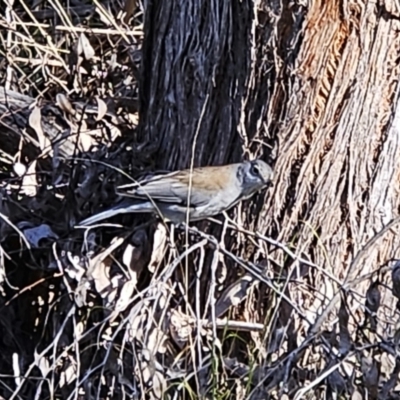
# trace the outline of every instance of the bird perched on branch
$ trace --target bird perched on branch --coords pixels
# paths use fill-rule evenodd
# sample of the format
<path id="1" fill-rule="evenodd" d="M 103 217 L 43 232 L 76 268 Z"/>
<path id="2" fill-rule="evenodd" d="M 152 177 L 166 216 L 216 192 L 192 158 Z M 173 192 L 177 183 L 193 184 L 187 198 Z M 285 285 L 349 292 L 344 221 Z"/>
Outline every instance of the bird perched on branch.
<path id="1" fill-rule="evenodd" d="M 156 175 L 133 184 L 124 185 L 117 188 L 117 195 L 128 198 L 116 206 L 92 216 L 82 221 L 80 225 L 90 225 L 119 214 L 132 213 L 158 213 L 164 218 L 174 223 L 185 222 L 188 216 L 190 221 L 196 221 L 216 215 L 232 207 L 240 201 L 248 198 L 258 191 L 266 187 L 271 183 L 273 176 L 273 170 L 268 164 L 261 160 L 255 160 L 221 166 L 211 166 L 177 171 L 162 175 Z"/>

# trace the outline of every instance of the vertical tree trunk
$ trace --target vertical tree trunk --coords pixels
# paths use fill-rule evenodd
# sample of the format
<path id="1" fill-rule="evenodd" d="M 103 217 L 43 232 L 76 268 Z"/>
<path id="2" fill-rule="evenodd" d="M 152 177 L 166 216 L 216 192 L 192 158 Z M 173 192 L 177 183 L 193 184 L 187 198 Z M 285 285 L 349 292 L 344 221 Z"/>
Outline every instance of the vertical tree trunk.
<path id="1" fill-rule="evenodd" d="M 277 235 L 284 242 L 295 240 L 298 246 L 317 263 L 326 264 L 343 275 L 351 260 L 369 239 L 397 214 L 399 203 L 396 189 L 399 177 L 397 120 L 399 24 L 395 1 L 388 1 L 382 6 L 375 2 L 314 1 L 308 8 L 283 2 L 281 6 L 252 1 L 233 2 L 196 0 L 179 4 L 154 0 L 147 3 L 143 55 L 143 77 L 141 89 L 141 140 L 156 144 L 159 166 L 172 169 L 188 166 L 195 146 L 194 165 L 217 164 L 263 154 L 267 159 L 271 152 L 267 145 L 274 146 L 277 176 L 275 190 L 268 200 L 268 212 L 259 215 L 257 230 Z M 397 236 L 388 234 L 386 243 L 376 251 L 371 263 L 391 257 L 398 244 Z"/>
<path id="2" fill-rule="evenodd" d="M 159 166 L 171 168 L 188 167 L 194 146 L 194 165 L 216 164 L 240 160 L 242 156 L 241 146 L 247 146 L 247 134 L 253 137 L 256 132 L 255 123 L 266 106 L 265 95 L 273 89 L 267 86 L 267 81 L 274 73 L 271 62 L 257 60 L 254 47 L 255 27 L 253 23 L 254 9 L 251 1 L 232 2 L 200 0 L 176 3 L 155 0 L 147 3 L 145 25 L 145 40 L 143 48 L 143 78 L 141 84 L 141 139 L 156 145 L 160 159 Z M 259 92 L 264 94 L 261 99 L 248 97 L 252 94 L 250 86 L 261 77 L 263 81 Z M 265 31 L 265 45 L 271 38 L 271 28 Z M 261 67 L 260 76 L 255 73 L 255 67 Z M 244 114 L 251 108 L 251 115 Z M 258 108 L 252 107 L 258 101 Z M 268 76 L 263 76 L 268 69 Z"/>
<path id="3" fill-rule="evenodd" d="M 284 124 L 279 132 L 280 146 L 277 162 L 278 179 L 272 202 L 273 212 L 265 219 L 260 220 L 257 228 L 264 230 L 274 221 L 278 221 L 279 237 L 285 241 L 295 240 L 298 246 L 315 261 L 343 278 L 351 261 L 367 242 L 398 214 L 399 205 L 398 188 L 400 165 L 398 161 L 399 147 L 398 113 L 399 73 L 398 51 L 400 43 L 399 18 L 390 12 L 396 12 L 395 1 L 386 1 L 382 7 L 378 2 L 353 2 L 329 1 L 314 2 L 308 11 L 303 30 L 303 43 L 295 63 L 294 84 L 288 88 L 288 105 Z M 359 264 L 359 270 L 353 273 L 366 273 L 376 268 L 378 264 L 394 256 L 399 245 L 399 235 L 391 231 L 368 255 L 368 264 Z"/>
<path id="4" fill-rule="evenodd" d="M 250 228 L 278 239 L 299 255 L 318 265 L 320 269 L 308 269 L 312 290 L 303 297 L 302 290 L 294 285 L 286 294 L 295 299 L 302 298 L 310 323 L 323 321 L 343 282 L 352 283 L 354 278 L 377 270 L 379 266 L 398 255 L 399 241 L 398 228 L 388 230 L 367 248 L 366 244 L 397 216 L 400 204 L 398 193 L 400 171 L 399 88 L 400 9 L 396 0 L 350 1 L 335 0 L 302 2 L 247 1 L 233 2 L 196 0 L 178 3 L 155 0 L 147 3 L 141 100 L 141 140 L 156 144 L 159 166 L 173 169 L 189 166 L 192 147 L 195 141 L 194 165 L 215 164 L 251 157 L 274 158 L 276 174 L 275 187 L 265 199 L 262 195 L 238 213 Z M 274 252 L 274 261 L 284 267 L 284 276 L 291 277 L 299 264 L 283 250 Z M 249 251 L 243 243 L 236 250 L 257 262 L 260 252 Z M 263 319 L 272 302 L 265 297 L 264 308 L 259 310 Z M 357 284 L 357 291 L 365 293 L 367 282 Z M 393 297 L 390 292 L 385 303 L 394 308 Z"/>

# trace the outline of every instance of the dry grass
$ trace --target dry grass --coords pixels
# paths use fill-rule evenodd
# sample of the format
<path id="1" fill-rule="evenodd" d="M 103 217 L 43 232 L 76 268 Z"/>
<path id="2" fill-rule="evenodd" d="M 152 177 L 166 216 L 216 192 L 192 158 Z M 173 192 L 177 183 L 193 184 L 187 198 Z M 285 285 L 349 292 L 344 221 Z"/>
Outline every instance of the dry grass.
<path id="1" fill-rule="evenodd" d="M 271 10 L 262 2 L 255 4 L 256 18 L 245 30 L 253 47 L 242 52 L 247 76 L 232 82 L 235 89 L 247 84 L 241 99 L 228 105 L 238 109 L 238 127 L 242 154 L 253 157 L 262 155 L 266 148 L 274 148 L 277 179 L 273 191 L 260 195 L 213 221 L 200 222 L 196 228 L 175 228 L 144 216 L 124 216 L 87 230 L 74 228 L 81 219 L 115 202 L 114 186 L 140 176 L 160 165 L 177 165 L 180 157 L 194 162 L 192 148 L 183 156 L 187 143 L 181 130 L 171 142 L 170 158 L 150 140 L 159 134 L 161 143 L 169 142 L 171 131 L 150 130 L 146 141 L 138 128 L 142 61 L 143 27 L 143 5 L 139 2 L 64 2 L 57 1 L 6 3 L 0 5 L 0 178 L 0 309 L 0 397 L 7 399 L 62 399 L 185 398 L 244 399 L 399 398 L 399 334 L 400 268 L 398 263 L 399 197 L 398 83 L 400 38 L 396 9 L 387 4 L 385 18 L 373 7 L 356 2 L 314 2 L 308 10 L 293 5 L 305 22 L 291 42 L 291 10 Z M 227 158 L 234 146 L 238 152 L 237 129 L 204 138 L 199 126 L 193 134 L 209 163 Z M 141 124 L 157 123 L 171 111 L 160 95 L 141 116 Z M 212 128 L 219 112 L 226 117 L 219 102 L 210 113 L 203 112 L 215 99 L 206 92 L 200 114 Z M 280 43 L 288 43 L 296 61 L 285 59 Z M 162 87 L 162 73 L 150 91 L 152 96 Z M 182 102 L 178 120 L 184 120 L 189 105 Z M 125 9 L 135 17 L 131 21 L 122 13 Z M 220 32 L 231 32 L 223 25 Z"/>

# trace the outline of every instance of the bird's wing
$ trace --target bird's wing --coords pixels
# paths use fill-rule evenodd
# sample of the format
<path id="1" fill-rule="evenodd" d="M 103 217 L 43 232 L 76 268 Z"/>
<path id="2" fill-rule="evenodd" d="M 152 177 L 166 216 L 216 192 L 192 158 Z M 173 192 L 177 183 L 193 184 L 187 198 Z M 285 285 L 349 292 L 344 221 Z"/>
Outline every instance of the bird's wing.
<path id="1" fill-rule="evenodd" d="M 154 200 L 185 205 L 187 205 L 189 185 L 192 185 L 190 200 L 190 204 L 196 207 L 208 204 L 208 203 L 215 192 L 221 190 L 222 186 L 226 181 L 223 177 L 219 177 L 218 168 L 213 171 L 209 170 L 211 167 L 197 168 L 190 180 L 190 174 L 187 170 L 174 172 L 166 175 L 158 175 L 133 185 L 127 185 L 117 188 L 117 193 L 122 196 L 140 198 L 146 199 L 150 198 Z M 210 175 L 210 171 L 215 173 Z"/>
<path id="2" fill-rule="evenodd" d="M 164 176 L 158 176 L 144 182 L 134 191 L 133 195 L 142 198 L 149 198 L 159 201 L 181 204 L 186 204 L 188 194 L 187 189 L 187 185 L 174 175 L 168 175 Z"/>

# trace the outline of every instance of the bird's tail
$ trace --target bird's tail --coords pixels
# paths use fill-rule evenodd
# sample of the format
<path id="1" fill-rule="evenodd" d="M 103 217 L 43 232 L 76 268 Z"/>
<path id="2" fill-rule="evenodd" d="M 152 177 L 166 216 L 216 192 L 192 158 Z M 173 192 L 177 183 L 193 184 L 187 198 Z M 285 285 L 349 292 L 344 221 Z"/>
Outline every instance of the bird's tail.
<path id="1" fill-rule="evenodd" d="M 136 202 L 132 201 L 124 201 L 114 207 L 101 212 L 90 217 L 85 219 L 79 223 L 80 226 L 87 225 L 92 225 L 98 222 L 112 217 L 116 215 L 130 213 L 146 213 L 154 211 L 154 205 L 150 202 L 142 202 L 138 201 Z"/>

